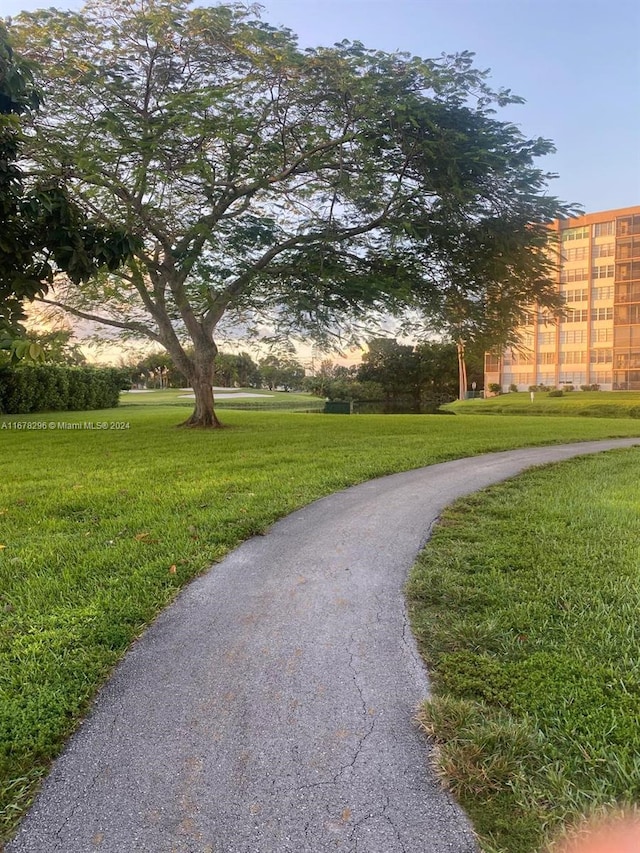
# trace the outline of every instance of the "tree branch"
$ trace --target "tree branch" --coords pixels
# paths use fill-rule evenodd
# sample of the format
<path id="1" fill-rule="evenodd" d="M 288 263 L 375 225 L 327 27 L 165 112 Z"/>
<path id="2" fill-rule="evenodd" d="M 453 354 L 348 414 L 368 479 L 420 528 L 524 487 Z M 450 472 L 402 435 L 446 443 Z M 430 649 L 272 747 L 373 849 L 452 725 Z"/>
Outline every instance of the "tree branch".
<path id="1" fill-rule="evenodd" d="M 44 298 L 38 298 L 34 301 L 41 303 L 57 307 L 79 318 L 118 328 L 129 331 L 138 332 L 143 335 L 161 343 L 161 339 L 159 335 L 151 329 L 143 324 L 135 321 L 119 321 L 85 312 L 63 303 L 57 301 Z"/>
<path id="2" fill-rule="evenodd" d="M 268 266 L 273 259 L 286 250 L 298 246 L 326 242 L 340 242 L 368 232 L 382 224 L 385 220 L 386 212 L 364 225 L 344 230 L 339 233 L 328 231 L 294 237 L 273 247 L 263 254 L 251 267 L 238 277 L 219 294 L 214 299 L 202 322 L 202 327 L 206 332 L 211 333 L 233 299 L 239 295 L 254 276 Z"/>

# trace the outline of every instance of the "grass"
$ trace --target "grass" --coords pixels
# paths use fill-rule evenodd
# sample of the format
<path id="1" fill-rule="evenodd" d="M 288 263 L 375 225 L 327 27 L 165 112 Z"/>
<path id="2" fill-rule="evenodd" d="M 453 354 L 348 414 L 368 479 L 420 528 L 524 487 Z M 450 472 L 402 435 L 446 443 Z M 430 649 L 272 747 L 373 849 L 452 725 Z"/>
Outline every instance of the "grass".
<path id="1" fill-rule="evenodd" d="M 216 393 L 216 409 L 262 410 L 287 411 L 321 411 L 324 406 L 324 400 L 307 393 L 296 392 L 271 391 L 264 389 L 230 389 Z M 157 389 L 141 392 L 123 392 L 121 406 L 144 405 L 172 405 L 189 408 L 193 408 L 193 399 L 188 396 L 192 392 L 188 389 Z M 248 397 L 240 396 L 244 391 L 256 396 Z"/>
<path id="2" fill-rule="evenodd" d="M 456 503 L 443 514 L 441 523 L 413 571 L 408 589 L 414 629 L 434 680 L 434 698 L 421 710 L 420 721 L 437 742 L 437 765 L 446 785 L 455 793 L 472 818 L 487 853 L 534 853 L 559 829 L 597 810 L 640 804 L 640 664 L 640 567 L 637 556 L 640 533 L 640 484 L 637 477 L 640 449 L 589 457 L 534 471 Z"/>
<path id="3" fill-rule="evenodd" d="M 296 508 L 330 492 L 373 477 L 459 457 L 520 446 L 640 434 L 638 421 L 612 420 L 419 416 L 332 416 L 268 412 L 224 412 L 225 430 L 208 432 L 174 429 L 183 416 L 170 401 L 156 406 L 152 394 L 142 394 L 114 411 L 0 417 L 0 766 L 0 838 L 6 838 L 29 803 L 50 762 L 85 711 L 96 690 L 133 639 L 175 595 L 179 588 L 240 542 Z M 60 421 L 80 425 L 86 422 L 129 424 L 127 429 L 29 429 L 25 425 Z"/>
<path id="4" fill-rule="evenodd" d="M 640 418 L 640 392 L 591 392 L 574 391 L 565 394 L 561 397 L 550 397 L 548 392 L 535 392 L 533 403 L 528 392 L 509 393 L 486 399 L 480 398 L 452 403 L 443 408 L 457 414 L 532 415 L 556 415 L 611 418 L 620 417 Z"/>

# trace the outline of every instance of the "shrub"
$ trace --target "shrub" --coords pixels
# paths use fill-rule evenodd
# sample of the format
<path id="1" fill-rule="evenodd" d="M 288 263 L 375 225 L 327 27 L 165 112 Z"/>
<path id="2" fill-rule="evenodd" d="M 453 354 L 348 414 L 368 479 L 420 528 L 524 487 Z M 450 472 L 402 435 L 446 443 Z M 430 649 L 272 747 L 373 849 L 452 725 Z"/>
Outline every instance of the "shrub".
<path id="1" fill-rule="evenodd" d="M 48 411 L 61 411 L 112 408 L 119 404 L 119 391 L 129 386 L 126 371 L 112 368 L 68 367 L 49 365 L 11 367 L 0 368 L 0 413 L 11 414 L 24 414 Z"/>
<path id="2" fill-rule="evenodd" d="M 517 393 L 518 392 L 518 388 L 517 384 L 513 383 L 509 385 L 509 391 L 513 393 Z"/>
<path id="3" fill-rule="evenodd" d="M 580 386 L 581 391 L 599 391 L 600 389 L 600 385 L 598 384 L 585 384 Z"/>
<path id="4" fill-rule="evenodd" d="M 556 390 L 556 386 L 548 386 L 544 384 L 535 385 L 529 386 L 529 391 L 540 392 L 550 392 Z"/>
<path id="5" fill-rule="evenodd" d="M 330 381 L 325 388 L 325 396 L 330 400 L 378 401 L 384 399 L 384 389 L 379 383 L 371 381 L 361 381 L 345 378 L 340 378 Z"/>
<path id="6" fill-rule="evenodd" d="M 502 386 L 498 383 L 490 383 L 488 387 L 489 391 L 495 394 L 501 394 L 502 392 Z"/>
<path id="7" fill-rule="evenodd" d="M 550 391 L 549 392 L 548 396 L 551 397 L 560 397 L 564 396 L 564 391 L 559 389 L 554 389 Z"/>
<path id="8" fill-rule="evenodd" d="M 575 386 L 571 384 L 567 384 L 569 385 L 564 385 L 562 390 L 567 393 L 572 392 L 575 390 Z"/>

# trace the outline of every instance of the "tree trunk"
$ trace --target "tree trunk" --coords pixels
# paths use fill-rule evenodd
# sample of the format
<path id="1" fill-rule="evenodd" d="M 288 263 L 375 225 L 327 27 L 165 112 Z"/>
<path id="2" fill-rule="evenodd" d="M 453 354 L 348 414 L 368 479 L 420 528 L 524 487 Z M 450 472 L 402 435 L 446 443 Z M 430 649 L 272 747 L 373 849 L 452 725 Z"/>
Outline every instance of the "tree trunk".
<path id="1" fill-rule="evenodd" d="M 214 378 L 214 360 L 216 352 L 215 344 L 212 349 L 205 347 L 203 352 L 195 354 L 191 373 L 189 379 L 195 395 L 195 409 L 189 418 L 180 425 L 184 427 L 203 428 L 221 428 L 222 426 L 215 413 L 214 408 L 213 382 Z"/>
<path id="2" fill-rule="evenodd" d="M 466 369 L 464 345 L 463 341 L 459 340 L 457 343 L 458 369 L 459 377 L 459 400 L 465 400 L 467 389 L 467 374 Z"/>

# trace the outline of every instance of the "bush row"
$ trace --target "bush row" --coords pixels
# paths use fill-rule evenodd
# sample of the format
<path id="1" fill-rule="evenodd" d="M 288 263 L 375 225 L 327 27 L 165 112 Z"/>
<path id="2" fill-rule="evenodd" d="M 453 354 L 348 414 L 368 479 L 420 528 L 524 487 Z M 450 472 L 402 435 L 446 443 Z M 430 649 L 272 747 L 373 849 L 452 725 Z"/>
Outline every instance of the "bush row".
<path id="1" fill-rule="evenodd" d="M 130 387 L 127 372 L 116 368 L 65 367 L 49 365 L 34 366 L 0 367 L 0 414 L 24 414 L 49 411 L 89 410 L 114 407 L 118 405 L 120 390 Z"/>
<path id="2" fill-rule="evenodd" d="M 575 390 L 575 385 L 564 383 L 560 389 L 557 389 L 556 386 L 549 386 L 542 384 L 529 386 L 529 391 L 552 392 L 559 390 L 566 392 L 571 392 Z M 600 384 L 583 384 L 579 386 L 582 391 L 600 391 Z"/>

